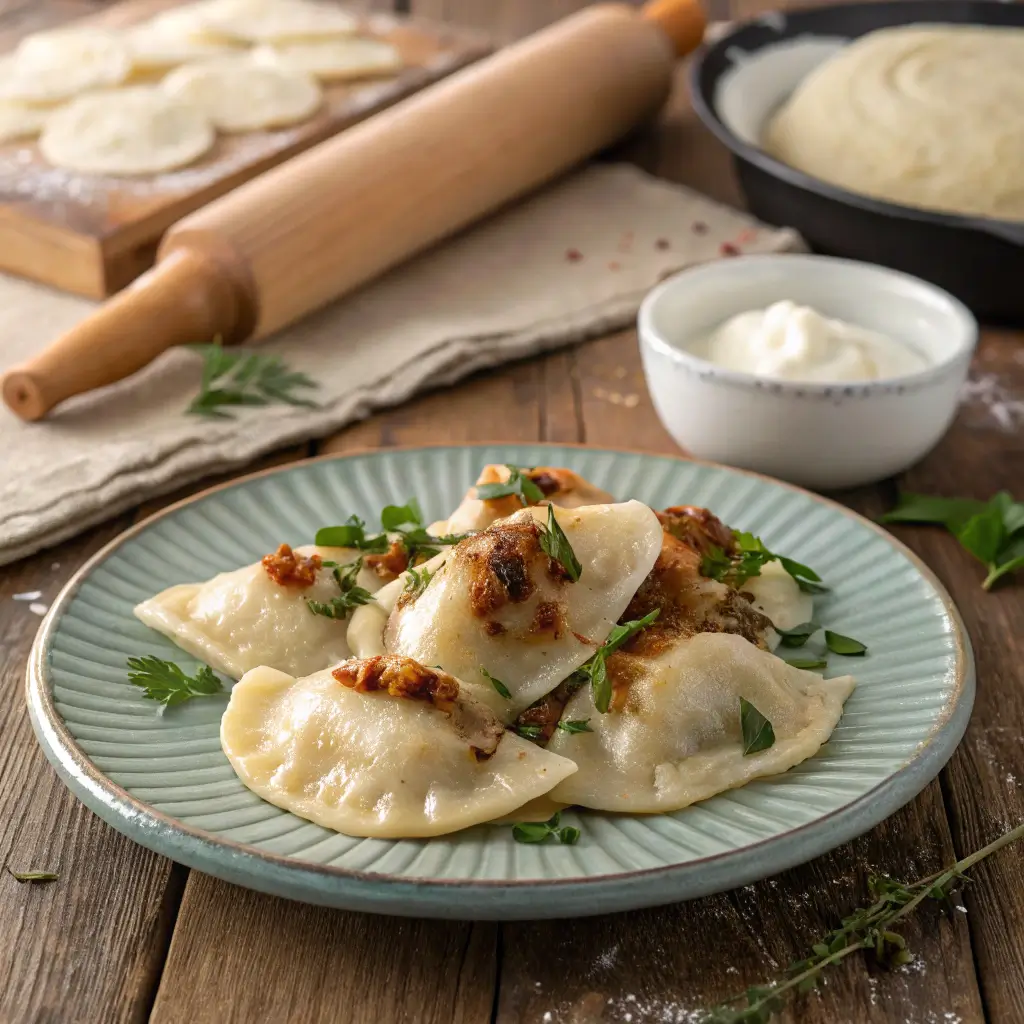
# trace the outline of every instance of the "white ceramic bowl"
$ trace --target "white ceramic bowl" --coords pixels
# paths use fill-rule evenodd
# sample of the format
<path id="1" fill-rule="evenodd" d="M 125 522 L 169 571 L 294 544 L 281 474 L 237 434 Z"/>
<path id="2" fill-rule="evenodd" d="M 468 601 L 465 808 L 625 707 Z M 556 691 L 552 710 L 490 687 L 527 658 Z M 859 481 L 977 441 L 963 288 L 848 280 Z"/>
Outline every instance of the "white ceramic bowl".
<path id="1" fill-rule="evenodd" d="M 646 296 L 639 313 L 640 346 L 647 383 L 660 418 L 674 439 L 693 456 L 758 471 L 812 488 L 836 489 L 874 482 L 906 469 L 934 447 L 951 423 L 977 340 L 977 323 L 966 307 L 946 292 L 912 276 L 867 263 L 810 255 L 782 255 L 727 258 L 670 277 Z M 896 338 L 927 357 L 928 368 L 913 374 L 871 382 L 806 382 L 780 381 L 720 368 L 688 352 L 688 347 L 737 313 L 762 308 L 786 298 L 822 313 Z"/>

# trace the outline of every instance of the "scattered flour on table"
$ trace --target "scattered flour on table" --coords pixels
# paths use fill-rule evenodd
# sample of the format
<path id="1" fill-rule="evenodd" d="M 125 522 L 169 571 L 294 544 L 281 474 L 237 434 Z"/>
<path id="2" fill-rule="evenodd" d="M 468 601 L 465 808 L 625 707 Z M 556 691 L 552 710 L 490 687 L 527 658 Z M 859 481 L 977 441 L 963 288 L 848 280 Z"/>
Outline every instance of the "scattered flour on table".
<path id="1" fill-rule="evenodd" d="M 45 616 L 49 609 L 49 605 L 37 602 L 34 602 L 29 605 L 29 611 L 40 617 Z"/>
<path id="2" fill-rule="evenodd" d="M 966 381 L 960 392 L 961 404 L 981 405 L 1002 431 L 1012 432 L 1024 423 L 1024 401 L 1014 396 L 995 374 L 986 374 Z"/>
<path id="3" fill-rule="evenodd" d="M 42 592 L 37 590 L 35 591 L 31 591 L 13 594 L 13 600 L 24 602 L 33 602 L 42 597 Z"/>

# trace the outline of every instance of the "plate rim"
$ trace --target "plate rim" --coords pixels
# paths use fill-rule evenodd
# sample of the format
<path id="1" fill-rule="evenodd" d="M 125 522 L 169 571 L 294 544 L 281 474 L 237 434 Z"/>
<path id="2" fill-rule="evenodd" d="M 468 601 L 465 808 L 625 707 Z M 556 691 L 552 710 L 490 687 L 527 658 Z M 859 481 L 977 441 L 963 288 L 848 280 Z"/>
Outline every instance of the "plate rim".
<path id="1" fill-rule="evenodd" d="M 38 628 L 26 666 L 25 692 L 31 724 L 45 756 L 74 795 L 112 827 L 154 852 L 237 884 L 302 901 L 380 913 L 460 919 L 528 919 L 588 915 L 662 904 L 711 894 L 774 875 L 815 858 L 874 827 L 918 795 L 950 759 L 967 728 L 975 697 L 975 665 L 972 646 L 961 615 L 941 580 L 921 558 L 883 527 L 831 498 L 760 473 L 682 455 L 570 442 L 531 441 L 442 443 L 357 448 L 310 457 L 244 474 L 180 499 L 128 527 L 90 556 L 60 590 Z M 933 589 L 952 625 L 955 654 L 954 690 L 930 732 L 903 765 L 854 800 L 811 821 L 744 846 L 674 864 L 591 876 L 580 875 L 543 879 L 464 879 L 409 877 L 303 861 L 219 836 L 158 811 L 114 782 L 89 759 L 58 712 L 48 677 L 48 654 L 59 620 L 95 567 L 154 523 L 214 494 L 317 463 L 379 455 L 495 448 L 551 448 L 672 460 L 763 481 L 810 498 L 871 530 L 907 559 Z M 458 893 L 493 900 L 468 914 L 448 899 Z M 811 829 L 822 833 L 806 844 L 801 841 Z M 531 905 L 530 893 L 544 897 L 544 904 Z M 724 872 L 729 876 L 725 886 L 716 879 Z M 594 900 L 595 886 L 603 890 L 599 902 Z"/>

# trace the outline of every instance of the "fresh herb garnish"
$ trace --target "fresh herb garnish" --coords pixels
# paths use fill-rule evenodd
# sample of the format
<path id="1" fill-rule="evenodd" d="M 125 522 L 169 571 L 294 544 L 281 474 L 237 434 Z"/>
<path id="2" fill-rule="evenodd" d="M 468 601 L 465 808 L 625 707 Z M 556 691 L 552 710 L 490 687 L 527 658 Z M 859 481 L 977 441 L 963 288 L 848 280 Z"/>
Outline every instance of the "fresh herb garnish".
<path id="1" fill-rule="evenodd" d="M 499 679 L 491 675 L 485 668 L 481 667 L 480 671 L 483 676 L 504 699 L 511 699 L 511 693 L 506 685 Z"/>
<path id="2" fill-rule="evenodd" d="M 773 746 L 775 742 L 775 736 L 771 722 L 751 703 L 744 698 L 740 696 L 740 716 L 743 750 L 744 756 L 760 752 Z"/>
<path id="3" fill-rule="evenodd" d="M 529 471 L 512 465 L 506 465 L 510 475 L 506 482 L 476 485 L 476 498 L 487 501 L 512 496 L 518 497 L 524 506 L 538 504 L 544 499 L 545 495 L 538 485 L 525 474 Z"/>
<path id="4" fill-rule="evenodd" d="M 586 732 L 593 732 L 589 725 L 589 719 L 575 720 L 559 721 L 557 728 L 560 730 L 570 734 L 574 734 Z"/>
<path id="5" fill-rule="evenodd" d="M 539 541 L 542 549 L 550 558 L 562 566 L 570 580 L 578 582 L 582 573 L 582 567 L 555 516 L 553 505 L 548 505 L 547 525 L 538 524 L 540 531 Z"/>
<path id="6" fill-rule="evenodd" d="M 949 498 L 916 494 L 902 494 L 896 508 L 881 517 L 880 521 L 886 523 L 901 522 L 943 525 L 954 535 L 965 549 L 986 566 L 988 573 L 982 584 L 983 589 L 988 590 L 1002 577 L 1024 568 L 1024 503 L 1016 502 L 1008 492 L 999 492 L 986 503 L 971 499 Z"/>
<path id="7" fill-rule="evenodd" d="M 734 530 L 735 550 L 732 554 L 726 554 L 720 547 L 714 546 L 703 557 L 700 569 L 701 574 L 738 589 L 750 578 L 760 575 L 762 567 L 769 562 L 778 561 L 784 570 L 794 579 L 801 590 L 810 593 L 820 593 L 828 590 L 818 574 L 807 566 L 787 557 L 779 555 L 769 550 L 760 539 L 751 533 Z"/>
<path id="8" fill-rule="evenodd" d="M 315 381 L 303 373 L 290 370 L 279 356 L 269 354 L 228 351 L 218 342 L 210 344 L 193 344 L 186 347 L 200 354 L 204 361 L 199 395 L 188 406 L 187 413 L 219 418 L 232 418 L 224 407 L 261 406 L 277 403 L 316 408 L 317 403 L 294 394 L 297 389 L 314 389 L 318 387 Z"/>
<path id="9" fill-rule="evenodd" d="M 784 998 L 814 990 L 825 968 L 836 965 L 849 956 L 861 950 L 873 952 L 878 962 L 892 969 L 915 960 L 902 937 L 891 929 L 927 899 L 947 904 L 954 892 L 966 881 L 965 872 L 1003 847 L 1024 837 L 1023 823 L 949 868 L 912 883 L 902 883 L 884 876 L 868 875 L 868 887 L 873 903 L 844 918 L 841 925 L 812 946 L 809 957 L 790 964 L 783 975 L 764 984 L 752 986 L 701 1015 L 701 1024 L 766 1024 L 785 1008 Z"/>
<path id="10" fill-rule="evenodd" d="M 325 527 L 318 530 L 315 537 L 315 543 L 319 546 L 353 548 L 370 553 L 384 553 L 389 549 L 389 539 L 384 533 L 368 537 L 366 533 L 366 523 L 359 517 L 352 514 L 344 525 Z"/>
<path id="11" fill-rule="evenodd" d="M 825 629 L 825 642 L 829 650 L 836 654 L 846 656 L 864 656 L 867 652 L 867 646 L 855 639 Z"/>
<path id="12" fill-rule="evenodd" d="M 403 592 L 409 595 L 410 600 L 414 600 L 420 596 L 427 587 L 432 579 L 436 574 L 436 572 L 430 572 L 425 568 L 418 571 L 411 567 L 407 572 L 408 577 L 403 588 Z"/>
<path id="13" fill-rule="evenodd" d="M 393 505 L 385 506 L 381 512 L 381 525 L 384 530 L 390 532 L 400 531 L 404 527 L 418 527 L 423 525 L 423 517 L 418 501 L 414 498 L 410 498 L 406 504 L 401 506 Z"/>
<path id="14" fill-rule="evenodd" d="M 821 628 L 819 624 L 812 622 L 806 622 L 788 630 L 782 629 L 777 626 L 772 626 L 780 639 L 780 646 L 791 648 L 803 647 L 811 636 Z"/>
<path id="15" fill-rule="evenodd" d="M 59 879 L 59 874 L 55 872 L 42 870 L 32 870 L 24 872 L 16 872 L 8 868 L 8 872 L 17 882 L 40 884 L 55 881 Z"/>
<path id="16" fill-rule="evenodd" d="M 355 608 L 369 603 L 374 600 L 373 595 L 367 590 L 357 585 L 357 577 L 364 564 L 361 557 L 344 566 L 332 561 L 322 562 L 323 566 L 332 569 L 332 573 L 340 591 L 339 595 L 331 597 L 327 603 L 307 598 L 306 603 L 312 613 L 334 619 L 343 619 Z"/>
<path id="17" fill-rule="evenodd" d="M 660 615 L 660 608 L 652 611 L 638 620 L 632 620 L 614 627 L 603 645 L 573 674 L 579 678 L 580 684 L 589 681 L 591 686 L 596 709 L 602 714 L 608 712 L 612 694 L 611 682 L 607 674 L 606 659 L 637 633 L 653 623 Z"/>
<path id="18" fill-rule="evenodd" d="M 145 689 L 144 696 L 169 707 L 182 703 L 195 697 L 214 695 L 223 691 L 222 683 L 208 666 L 201 665 L 194 676 L 189 676 L 177 665 L 153 656 L 144 656 L 140 658 L 130 657 L 127 662 L 129 670 L 128 678 L 131 683 Z"/>
<path id="19" fill-rule="evenodd" d="M 515 726 L 516 733 L 522 737 L 529 740 L 537 740 L 541 738 L 544 730 L 541 726 L 525 724 Z"/>
<path id="20" fill-rule="evenodd" d="M 556 837 L 562 845 L 575 845 L 580 837 L 580 830 L 572 826 L 559 827 L 560 814 L 556 813 L 546 822 L 521 822 L 513 825 L 513 837 L 518 842 L 526 844 L 536 844 L 545 842 L 549 837 Z"/>
<path id="21" fill-rule="evenodd" d="M 826 668 L 828 663 L 826 659 L 812 659 L 797 659 L 787 660 L 786 663 L 792 667 L 804 670 L 813 670 Z"/>

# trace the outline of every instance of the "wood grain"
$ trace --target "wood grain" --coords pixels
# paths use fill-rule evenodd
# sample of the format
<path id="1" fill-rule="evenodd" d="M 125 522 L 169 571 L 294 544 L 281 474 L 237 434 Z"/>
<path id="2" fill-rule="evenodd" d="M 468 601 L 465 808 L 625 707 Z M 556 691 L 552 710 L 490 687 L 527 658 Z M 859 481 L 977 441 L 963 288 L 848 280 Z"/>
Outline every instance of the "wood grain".
<path id="1" fill-rule="evenodd" d="M 325 85 L 323 109 L 308 121 L 285 130 L 219 136 L 209 155 L 177 172 L 137 179 L 68 174 L 50 168 L 34 144 L 0 143 L 0 268 L 91 298 L 102 298 L 114 293 L 152 264 L 158 239 L 171 224 L 243 182 L 359 122 L 488 53 L 491 47 L 480 34 L 369 11 L 361 29 L 389 40 L 399 49 L 407 66 L 395 77 L 383 80 Z M 0 37 L 0 47 L 11 47 L 23 34 L 85 16 L 85 23 L 120 29 L 151 17 L 178 0 L 128 0 L 104 7 L 75 0 L 46 0 L 12 21 Z"/>

